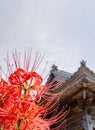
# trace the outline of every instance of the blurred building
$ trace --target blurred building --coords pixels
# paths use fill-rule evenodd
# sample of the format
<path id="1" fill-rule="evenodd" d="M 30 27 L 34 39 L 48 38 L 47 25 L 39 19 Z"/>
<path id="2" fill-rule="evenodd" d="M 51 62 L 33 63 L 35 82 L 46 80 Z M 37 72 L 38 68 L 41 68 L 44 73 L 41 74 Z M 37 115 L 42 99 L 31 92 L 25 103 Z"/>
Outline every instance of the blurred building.
<path id="1" fill-rule="evenodd" d="M 57 91 L 59 91 L 63 92 L 60 97 L 61 106 L 62 105 L 68 105 L 71 109 L 66 119 L 67 130 L 95 130 L 95 73 L 89 69 L 86 65 L 86 61 L 85 63 L 84 59 L 81 63 L 81 64 L 77 71 L 73 74 L 58 69 L 57 66 L 53 65 L 51 69 L 50 74 L 48 78 L 47 83 L 49 84 L 51 83 L 55 85 L 52 87 L 56 87 L 56 84 L 60 83 L 61 84 L 57 86 Z M 64 90 L 65 87 L 65 92 Z M 61 130 L 63 130 L 62 128 Z"/>

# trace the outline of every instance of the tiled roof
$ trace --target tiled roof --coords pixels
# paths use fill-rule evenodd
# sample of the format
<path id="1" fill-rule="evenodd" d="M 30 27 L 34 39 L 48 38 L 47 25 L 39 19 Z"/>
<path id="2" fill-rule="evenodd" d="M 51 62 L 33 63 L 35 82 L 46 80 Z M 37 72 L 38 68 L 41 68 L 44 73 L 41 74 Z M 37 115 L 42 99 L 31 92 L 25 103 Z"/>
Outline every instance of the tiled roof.
<path id="1" fill-rule="evenodd" d="M 51 70 L 50 73 L 49 77 L 47 81 L 50 82 L 53 80 L 57 82 L 64 82 L 72 76 L 72 74 L 68 72 L 64 71 L 58 69 L 57 66 L 53 65 Z"/>

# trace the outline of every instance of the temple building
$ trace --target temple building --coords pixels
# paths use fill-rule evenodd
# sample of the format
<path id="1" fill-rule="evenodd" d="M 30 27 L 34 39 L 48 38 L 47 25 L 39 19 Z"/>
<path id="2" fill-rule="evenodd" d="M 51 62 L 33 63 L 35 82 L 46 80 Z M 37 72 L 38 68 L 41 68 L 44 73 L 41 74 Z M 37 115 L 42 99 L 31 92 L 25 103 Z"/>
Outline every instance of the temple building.
<path id="1" fill-rule="evenodd" d="M 66 106 L 70 107 L 70 111 L 66 119 L 67 130 L 95 130 L 95 73 L 89 69 L 86 65 L 86 61 L 85 63 L 84 59 L 81 63 L 81 64 L 77 71 L 73 74 L 72 74 L 68 72 L 62 71 L 57 68 L 57 66 L 53 65 L 51 70 L 50 73 L 49 77 L 47 81 L 49 83 L 53 81 L 54 85 L 55 84 L 59 82 L 60 83 L 59 87 L 55 88 L 58 90 L 56 91 L 63 91 L 63 92 L 60 97 L 60 101 L 62 105 L 68 105 Z"/>

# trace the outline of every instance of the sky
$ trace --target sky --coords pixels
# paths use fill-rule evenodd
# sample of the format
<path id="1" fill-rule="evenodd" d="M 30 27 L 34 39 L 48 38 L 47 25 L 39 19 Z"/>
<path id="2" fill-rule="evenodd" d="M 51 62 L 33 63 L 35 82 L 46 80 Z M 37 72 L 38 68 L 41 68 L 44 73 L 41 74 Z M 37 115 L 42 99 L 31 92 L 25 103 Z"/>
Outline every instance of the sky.
<path id="1" fill-rule="evenodd" d="M 65 70 L 65 71 L 73 73 L 77 70 L 80 65 L 80 61 L 83 59 L 87 62 L 87 66 L 92 70 L 95 72 L 95 57 L 94 59 L 95 53 L 95 0 L 0 0 L 0 62 L 1 60 L 0 65 L 4 65 L 5 64 L 4 59 L 6 56 L 7 52 L 11 53 L 15 48 L 20 52 L 22 53 L 25 48 L 31 48 L 32 46 L 33 53 L 33 57 L 38 50 L 42 55 L 45 51 L 45 54 L 41 68 L 41 70 L 48 60 L 48 65 L 47 70 L 49 71 L 51 67 L 53 64 L 57 65 L 59 69 Z"/>

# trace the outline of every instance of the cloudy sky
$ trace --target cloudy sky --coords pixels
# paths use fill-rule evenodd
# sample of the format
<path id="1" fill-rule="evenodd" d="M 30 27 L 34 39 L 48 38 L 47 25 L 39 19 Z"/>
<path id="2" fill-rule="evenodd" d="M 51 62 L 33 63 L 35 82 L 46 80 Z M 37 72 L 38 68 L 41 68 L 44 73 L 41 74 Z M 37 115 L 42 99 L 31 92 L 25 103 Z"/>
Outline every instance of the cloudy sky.
<path id="1" fill-rule="evenodd" d="M 94 71 L 95 71 L 95 0 L 0 0 L 0 59 L 1 63 L 0 64 L 4 64 L 2 58 L 3 60 L 6 55 L 6 51 L 12 52 L 15 47 L 18 51 L 22 52 L 25 48 L 29 48 L 32 47 L 34 54 L 37 50 L 41 53 L 45 53 L 44 62 L 48 61 L 48 69 L 54 63 L 59 67 L 57 68 L 62 69 L 71 72 L 75 72 L 80 65 L 80 61 L 83 59 L 87 61 L 87 66 Z"/>

